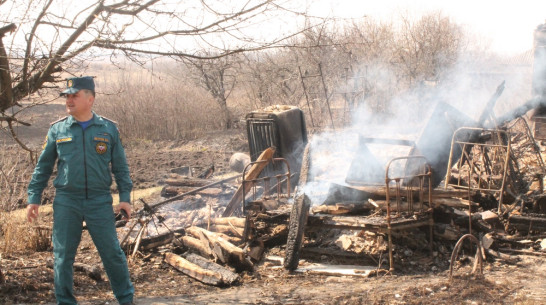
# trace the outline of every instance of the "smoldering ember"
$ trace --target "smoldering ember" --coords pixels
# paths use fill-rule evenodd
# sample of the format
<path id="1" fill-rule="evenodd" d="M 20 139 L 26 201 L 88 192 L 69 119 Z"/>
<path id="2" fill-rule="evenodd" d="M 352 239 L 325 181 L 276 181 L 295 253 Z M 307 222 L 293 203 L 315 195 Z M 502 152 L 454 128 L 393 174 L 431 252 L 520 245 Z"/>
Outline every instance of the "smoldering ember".
<path id="1" fill-rule="evenodd" d="M 533 97 L 521 106 L 497 116 L 493 110 L 505 87 L 504 81 L 491 94 L 486 106 L 476 120 L 449 104 L 440 102 L 414 126 L 378 126 L 366 129 L 354 128 L 309 135 L 308 120 L 297 106 L 277 105 L 248 113 L 245 118 L 248 154 L 234 154 L 230 160 L 230 172 L 218 174 L 213 164 L 206 167 L 183 166 L 173 168 L 159 183 L 163 186 L 160 197 L 136 198 L 133 218 L 128 222 L 120 219 L 117 223 L 121 244 L 133 266 L 158 264 L 157 272 L 174 271 L 205 285 L 223 287 L 210 303 L 238 303 L 228 288 L 259 280 L 263 267 L 303 278 L 317 274 L 335 277 L 381 278 L 385 283 L 399 276 L 436 271 L 446 280 L 418 295 L 440 294 L 456 287 L 455 281 L 473 279 L 463 283 L 487 289 L 488 266 L 496 263 L 517 267 L 527 257 L 546 257 L 546 196 L 544 192 L 546 127 L 546 59 L 546 32 L 536 32 Z M 105 281 L 101 265 L 76 262 L 74 271 L 97 282 Z M 265 304 L 305 303 L 306 299 L 294 298 L 260 299 L 260 293 L 251 292 L 253 299 L 242 302 Z M 21 268 L 15 260 L 3 259 L 0 281 L 8 291 L 10 268 Z M 395 295 L 377 303 L 416 304 L 425 301 Z M 525 304 L 537 304 L 544 301 L 546 296 L 543 291 L 537 291 L 537 299 L 529 298 Z M 47 243 L 50 226 L 36 227 Z M 204 303 L 208 300 L 179 299 L 177 304 Z M 346 304 L 366 302 L 369 298 L 341 299 Z M 324 299 L 311 299 L 308 303 L 326 303 Z M 502 296 L 486 299 L 502 303 Z M 153 284 L 153 277 L 142 280 Z M 441 302 L 449 303 L 449 294 Z M 531 111 L 530 119 L 522 116 Z"/>

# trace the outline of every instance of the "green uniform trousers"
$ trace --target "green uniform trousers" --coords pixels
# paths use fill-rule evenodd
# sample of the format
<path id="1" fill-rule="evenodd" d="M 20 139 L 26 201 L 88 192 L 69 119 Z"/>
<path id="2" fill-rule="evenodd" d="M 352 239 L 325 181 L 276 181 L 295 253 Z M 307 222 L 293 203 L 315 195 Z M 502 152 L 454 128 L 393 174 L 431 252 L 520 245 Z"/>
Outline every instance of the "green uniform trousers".
<path id="1" fill-rule="evenodd" d="M 101 258 L 115 296 L 120 304 L 133 302 L 134 287 L 131 282 L 125 255 L 120 246 L 116 232 L 114 214 L 111 195 L 103 195 L 90 199 L 79 199 L 57 194 L 53 203 L 54 215 L 53 234 L 54 270 L 55 292 L 57 304 L 77 304 L 73 291 L 73 266 L 76 254 L 81 238 L 84 221 Z"/>

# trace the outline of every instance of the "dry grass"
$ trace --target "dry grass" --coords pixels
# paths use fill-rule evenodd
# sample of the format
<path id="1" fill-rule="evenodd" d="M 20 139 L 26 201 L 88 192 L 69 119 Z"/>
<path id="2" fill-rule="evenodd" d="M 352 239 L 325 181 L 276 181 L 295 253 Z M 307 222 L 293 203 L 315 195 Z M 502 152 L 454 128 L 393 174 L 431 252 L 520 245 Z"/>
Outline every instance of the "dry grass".
<path id="1" fill-rule="evenodd" d="M 40 207 L 38 220 L 31 224 L 27 222 L 26 215 L 26 209 L 22 208 L 8 212 L 4 211 L 0 211 L 0 251 L 5 254 L 26 252 L 43 251 L 49 250 L 51 246 L 52 213 L 53 213 L 52 205 L 44 205 Z M 160 192 L 161 187 L 148 188 L 150 189 L 135 190 L 132 195 L 135 201 L 139 198 L 145 198 L 153 196 Z M 117 205 L 119 202 L 118 196 L 114 196 L 113 204 Z"/>
<path id="2" fill-rule="evenodd" d="M 197 87 L 187 83 L 184 79 L 166 75 L 158 77 L 157 72 L 152 75 L 142 70 L 136 71 L 122 71 L 118 74 L 110 74 L 108 78 L 97 80 L 99 94 L 94 106 L 98 113 L 118 122 L 123 136 L 132 140 L 176 140 L 194 138 L 207 131 L 221 129 L 222 117 L 218 106 L 207 92 Z"/>
<path id="3" fill-rule="evenodd" d="M 17 253 L 31 251 L 45 251 L 51 248 L 51 224 L 44 220 L 52 214 L 52 207 L 50 206 L 43 206 L 40 211 L 40 218 L 35 223 L 29 224 L 26 219 L 26 209 L 21 209 L 9 212 L 0 212 L 0 221 L 2 224 L 0 228 L 0 248 L 3 254 Z"/>
<path id="4" fill-rule="evenodd" d="M 0 211 L 10 211 L 25 204 L 27 187 L 33 170 L 33 165 L 30 160 L 29 154 L 16 145 L 0 145 L 2 148 L 0 151 Z"/>

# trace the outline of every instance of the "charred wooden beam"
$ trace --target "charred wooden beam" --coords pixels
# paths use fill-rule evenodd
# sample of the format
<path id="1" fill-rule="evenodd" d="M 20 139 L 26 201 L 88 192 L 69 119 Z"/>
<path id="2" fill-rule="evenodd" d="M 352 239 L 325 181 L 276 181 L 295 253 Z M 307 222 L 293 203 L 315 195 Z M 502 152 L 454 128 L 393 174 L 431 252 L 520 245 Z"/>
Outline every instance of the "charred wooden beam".
<path id="1" fill-rule="evenodd" d="M 462 227 L 469 228 L 469 217 L 471 220 L 471 224 L 472 230 L 477 230 L 481 232 L 489 233 L 493 231 L 493 229 L 491 225 L 487 223 L 482 219 L 482 215 L 478 213 L 474 214 L 470 215 L 472 216 L 465 215 L 457 216 L 453 218 L 453 222 L 457 225 Z"/>
<path id="2" fill-rule="evenodd" d="M 215 224 L 210 226 L 209 230 L 213 232 L 228 234 L 232 234 L 236 236 L 236 237 L 243 238 L 244 228 L 236 227 L 235 227 L 231 225 L 223 225 Z"/>
<path id="3" fill-rule="evenodd" d="M 337 203 L 333 205 L 324 205 L 316 206 L 312 208 L 312 213 L 317 214 L 329 214 L 333 215 L 352 214 L 356 214 L 370 211 L 376 208 L 371 202 L 365 201 L 366 202 L 354 203 Z"/>
<path id="4" fill-rule="evenodd" d="M 193 250 L 199 253 L 203 256 L 209 258 L 213 258 L 213 254 L 208 243 L 202 243 L 200 239 L 189 236 L 183 236 L 182 239 L 183 245 L 188 248 Z"/>
<path id="5" fill-rule="evenodd" d="M 479 205 L 475 202 L 460 198 L 434 198 L 434 194 L 433 197 L 433 206 L 443 205 L 446 206 L 457 208 L 464 208 L 468 209 L 469 206 L 474 207 L 478 207 Z"/>
<path id="6" fill-rule="evenodd" d="M 224 279 L 224 274 L 227 274 L 227 270 L 222 270 L 222 272 L 214 271 L 222 267 L 220 266 L 216 267 L 212 270 L 202 267 L 195 263 L 191 262 L 184 258 L 173 253 L 166 253 L 165 257 L 165 261 L 176 269 L 185 274 L 197 280 L 206 284 L 220 286 L 233 283 L 235 281 L 230 279 L 235 277 L 232 275 L 226 276 L 226 279 Z"/>
<path id="7" fill-rule="evenodd" d="M 258 232 L 258 239 L 263 242 L 265 247 L 270 248 L 281 245 L 285 245 L 287 241 L 288 231 L 288 226 L 285 224 L 278 224 L 271 228 L 268 228 L 267 232 Z"/>
<path id="8" fill-rule="evenodd" d="M 312 259 L 320 258 L 324 256 L 329 256 L 335 259 L 343 260 L 344 262 L 351 261 L 355 261 L 361 264 L 365 264 L 378 265 L 378 260 L 373 256 L 366 253 L 360 253 L 350 252 L 344 251 L 339 248 L 330 248 L 304 247 L 300 250 L 302 251 L 301 256 L 303 258 L 314 258 Z"/>
<path id="9" fill-rule="evenodd" d="M 546 232 L 546 217 L 522 216 L 524 215 L 511 215 L 508 220 L 508 227 L 516 229 L 520 232 L 526 232 L 535 231 Z"/>
<path id="10" fill-rule="evenodd" d="M 332 182 L 328 191 L 328 198 L 325 199 L 325 204 L 331 204 L 346 201 L 364 201 L 370 198 L 374 200 L 383 200 L 386 198 L 387 188 L 384 186 L 370 186 L 348 185 L 340 185 Z M 468 190 L 460 189 L 451 189 L 435 188 L 432 194 L 432 199 L 433 203 L 442 198 L 468 198 Z M 391 187 L 389 190 L 390 194 L 396 194 L 396 189 Z M 414 199 L 418 200 L 418 193 L 415 191 Z M 424 198 L 428 198 L 428 191 L 423 194 Z"/>
<path id="11" fill-rule="evenodd" d="M 161 246 L 166 245 L 172 242 L 176 233 L 184 233 L 185 230 L 183 228 L 177 229 L 173 231 L 160 234 L 152 236 L 142 237 L 139 243 L 139 249 L 148 250 L 156 248 Z M 130 243 L 123 247 L 127 248 L 131 248 L 135 247 L 136 239 Z"/>
<path id="12" fill-rule="evenodd" d="M 253 266 L 244 251 L 217 234 L 201 228 L 193 226 L 186 229 L 186 232 L 191 235 L 200 239 L 200 241 L 206 244 L 207 242 L 214 256 L 220 261 L 235 267 L 237 270 L 251 270 Z"/>
<path id="13" fill-rule="evenodd" d="M 496 250 L 488 249 L 484 249 L 484 252 L 489 256 L 493 257 L 497 259 L 503 260 L 505 263 L 514 265 L 517 264 L 520 260 L 517 256 L 513 256 L 503 253 L 500 252 Z"/>
<path id="14" fill-rule="evenodd" d="M 546 257 L 546 253 L 542 252 L 533 251 L 527 250 L 522 250 L 506 248 L 499 248 L 499 251 L 513 253 L 524 255 Z"/>
<path id="15" fill-rule="evenodd" d="M 190 262 L 199 266 L 205 269 L 210 270 L 217 273 L 221 275 L 222 281 L 225 284 L 230 285 L 238 282 L 240 278 L 238 274 L 227 268 L 215 263 L 195 254 L 191 253 L 183 256 Z"/>
<path id="16" fill-rule="evenodd" d="M 161 192 L 161 196 L 164 197 L 170 197 L 189 192 L 193 190 L 193 188 L 192 187 L 184 186 L 180 187 L 176 186 L 166 186 L 162 188 Z M 217 188 L 209 187 L 211 188 L 204 189 L 200 191 L 199 192 L 200 195 L 205 196 L 218 196 L 222 193 L 222 189 L 221 188 Z"/>
<path id="17" fill-rule="evenodd" d="M 192 178 L 181 176 L 178 177 L 166 178 L 164 182 L 168 185 L 173 186 L 182 186 L 197 187 L 201 187 L 210 184 L 210 180 L 205 179 L 193 178 Z"/>
<path id="18" fill-rule="evenodd" d="M 154 248 L 171 243 L 174 237 L 174 233 L 172 232 L 168 232 L 163 234 L 162 234 L 145 238 L 142 239 L 140 245 L 140 249 L 145 250 L 153 249 Z"/>
<path id="19" fill-rule="evenodd" d="M 246 219 L 242 217 L 223 217 L 219 218 L 215 218 L 211 219 L 211 223 L 213 224 L 220 225 L 227 225 L 236 227 L 243 228 L 245 227 Z"/>

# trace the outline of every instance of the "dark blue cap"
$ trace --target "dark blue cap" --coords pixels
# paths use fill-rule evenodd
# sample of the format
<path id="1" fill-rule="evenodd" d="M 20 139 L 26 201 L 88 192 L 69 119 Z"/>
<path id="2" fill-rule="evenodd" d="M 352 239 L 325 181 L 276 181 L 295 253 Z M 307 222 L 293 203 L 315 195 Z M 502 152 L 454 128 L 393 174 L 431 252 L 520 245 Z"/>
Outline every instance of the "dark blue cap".
<path id="1" fill-rule="evenodd" d="M 94 82 L 93 77 L 89 76 L 85 76 L 83 77 L 78 77 L 68 78 L 67 81 L 67 89 L 61 92 L 61 96 L 63 96 L 69 94 L 74 94 L 83 89 L 87 89 L 93 91 L 94 93 L 95 89 L 95 85 Z"/>

